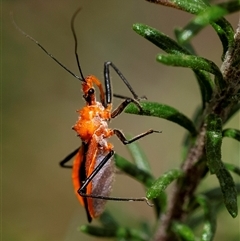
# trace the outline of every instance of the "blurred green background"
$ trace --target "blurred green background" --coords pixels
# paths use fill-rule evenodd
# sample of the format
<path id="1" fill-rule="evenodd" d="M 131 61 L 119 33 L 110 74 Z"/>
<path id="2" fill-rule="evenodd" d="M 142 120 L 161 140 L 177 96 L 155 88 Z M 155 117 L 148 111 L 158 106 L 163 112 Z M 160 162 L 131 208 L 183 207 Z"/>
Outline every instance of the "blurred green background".
<path id="1" fill-rule="evenodd" d="M 70 28 L 70 19 L 74 11 L 81 5 L 83 9 L 75 21 L 79 44 L 79 54 L 84 74 L 93 74 L 102 80 L 104 61 L 113 61 L 125 75 L 139 95 L 146 95 L 149 100 L 169 104 L 191 117 L 195 109 L 200 103 L 200 96 L 197 84 L 190 70 L 163 66 L 155 61 L 155 56 L 160 50 L 136 34 L 132 29 L 132 24 L 138 22 L 150 25 L 173 37 L 173 28 L 183 26 L 192 18 L 190 14 L 146 2 L 142 0 L 101 0 L 79 1 L 55 0 L 49 1 L 37 0 L 33 1 L 27 0 L 13 1 L 2 1 L 2 104 L 2 161 L 2 216 L 3 220 L 2 237 L 4 241 L 33 241 L 48 240 L 52 241 L 97 240 L 78 231 L 79 226 L 87 223 L 84 209 L 80 205 L 73 193 L 70 170 L 60 168 L 58 162 L 81 143 L 71 128 L 77 119 L 76 110 L 83 106 L 81 87 L 80 83 L 57 65 L 32 42 L 19 33 L 12 24 L 9 13 L 13 11 L 15 20 L 22 29 L 35 38 L 59 60 L 78 75 L 74 53 L 74 43 Z M 123 114 L 109 125 L 121 129 L 125 133 L 138 134 L 151 128 L 164 131 L 159 135 L 153 135 L 139 141 L 149 159 L 153 172 L 156 177 L 171 168 L 179 166 L 181 143 L 185 131 L 180 127 L 164 120 Z M 108 202 L 107 207 L 123 225 L 136 226 L 139 218 L 154 224 L 154 211 L 143 203 L 126 203 Z M 214 31 L 210 27 L 203 30 L 193 42 L 199 54 L 214 61 L 220 66 L 221 45 Z M 224 209 L 218 219 L 218 233 L 215 239 L 219 241 L 232 240 L 239 240 L 239 217 L 233 220 Z M 144 189 L 135 181 L 124 175 L 117 175 L 113 196 L 144 196 Z M 223 161 L 239 164 L 239 143 L 227 138 L 224 142 Z M 112 71 L 114 92 L 120 94 L 128 94 L 127 89 Z M 112 138 L 116 152 L 129 159 L 128 151 L 116 138 Z M 206 189 L 217 184 L 215 176 L 211 176 L 203 184 L 202 188 Z M 229 127 L 239 128 L 239 114 L 228 123 Z M 238 14 L 234 14 L 226 18 L 237 28 Z M 92 223 L 97 225 L 97 220 Z"/>

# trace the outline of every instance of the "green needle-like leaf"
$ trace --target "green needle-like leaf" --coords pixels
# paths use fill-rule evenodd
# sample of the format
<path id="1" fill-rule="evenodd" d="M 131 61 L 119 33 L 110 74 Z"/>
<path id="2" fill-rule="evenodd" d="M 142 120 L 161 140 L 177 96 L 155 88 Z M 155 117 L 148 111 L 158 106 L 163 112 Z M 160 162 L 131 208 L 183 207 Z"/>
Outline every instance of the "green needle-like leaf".
<path id="1" fill-rule="evenodd" d="M 200 15 L 204 16 L 196 19 L 194 24 L 189 24 L 191 25 L 189 29 L 190 31 L 185 33 L 186 37 L 191 35 L 191 31 L 198 32 L 198 28 L 199 22 L 202 23 L 207 21 L 207 19 L 211 20 L 211 24 L 217 33 L 223 45 L 224 53 L 226 53 L 228 47 L 233 46 L 234 42 L 234 32 L 231 26 L 227 20 L 223 18 L 217 19 L 223 14 L 223 15 L 229 12 L 238 11 L 233 8 L 238 9 L 240 4 L 236 1 L 232 1 L 235 3 L 228 5 L 220 4 L 218 6 L 214 6 L 212 11 L 210 6 L 205 2 L 207 1 L 197 0 L 192 1 L 186 0 L 180 0 L 182 1 L 174 0 L 146 0 L 152 2 L 179 9 L 196 15 Z M 215 10 L 214 8 L 223 9 L 225 10 Z M 222 11 L 226 11 L 225 13 L 219 13 Z"/>
<path id="2" fill-rule="evenodd" d="M 184 28 L 178 36 L 178 39 L 180 43 L 183 43 L 188 41 L 199 32 L 208 25 L 210 24 L 208 23 L 214 22 L 219 19 L 223 16 L 229 12 L 225 9 L 221 7 L 217 6 L 213 6 L 213 7 L 208 8 L 204 11 L 199 14 L 185 27 Z"/>
<path id="3" fill-rule="evenodd" d="M 186 67 L 190 68 L 194 70 L 203 70 L 213 74 L 216 76 L 216 85 L 221 89 L 223 89 L 225 85 L 222 74 L 218 67 L 217 68 L 216 64 L 211 61 L 204 58 L 191 55 L 177 55 L 171 54 L 165 55 L 161 54 L 157 56 L 157 61 L 158 61 L 167 65 L 175 66 Z"/>
<path id="4" fill-rule="evenodd" d="M 207 202 L 212 204 L 210 205 L 213 206 L 214 210 L 213 216 L 214 214 L 219 212 L 223 205 L 223 201 L 222 203 L 223 198 L 222 191 L 220 187 L 216 187 L 201 194 L 202 197 L 202 195 L 205 196 L 209 201 Z M 196 217 L 191 217 L 187 222 L 190 227 L 195 228 L 202 223 L 205 218 L 201 215 Z M 236 185 L 236 189 L 239 196 L 240 194 L 240 183 L 239 183 L 237 184 Z M 195 206 L 196 209 L 199 206 Z"/>
<path id="5" fill-rule="evenodd" d="M 236 217 L 238 213 L 237 200 L 237 192 L 235 184 L 231 175 L 225 168 L 221 168 L 216 174 L 218 178 L 222 192 L 224 201 L 224 203 L 228 211 L 234 219 Z"/>
<path id="6" fill-rule="evenodd" d="M 188 51 L 187 49 L 182 47 L 175 41 L 166 35 L 153 28 L 143 24 L 134 24 L 133 27 L 134 31 L 148 40 L 158 47 L 160 48 L 169 54 L 180 55 L 191 55 L 192 51 Z M 206 102 L 209 102 L 212 96 L 212 89 L 214 86 L 213 82 L 208 73 L 202 70 L 198 69 L 193 69 L 193 70 L 197 77 L 198 82 L 200 87 L 202 98 L 202 105 L 204 109 L 204 107 Z"/>
<path id="7" fill-rule="evenodd" d="M 155 3 L 160 4 L 166 6 L 175 8 L 194 14 L 196 14 L 204 10 L 207 6 L 205 2 L 207 1 L 197 0 L 192 1 L 188 0 L 180 0 L 182 1 L 176 0 L 146 0 L 153 3 Z"/>
<path id="8" fill-rule="evenodd" d="M 212 26 L 217 33 L 222 43 L 223 49 L 222 59 L 224 59 L 224 56 L 227 51 L 230 48 L 228 47 L 233 47 L 234 43 L 234 32 L 231 25 L 230 24 L 226 19 L 222 18 L 216 22 L 211 23 Z"/>
<path id="9" fill-rule="evenodd" d="M 228 163 L 224 163 L 225 166 L 227 170 L 228 170 L 240 176 L 240 167 L 237 166 L 233 164 Z"/>
<path id="10" fill-rule="evenodd" d="M 234 1 L 229 1 L 223 2 L 218 4 L 218 6 L 223 8 L 227 10 L 229 14 L 230 13 L 233 13 L 239 10 L 240 10 L 240 1 L 238 0 L 232 0 Z"/>
<path id="11" fill-rule="evenodd" d="M 196 138 L 192 138 L 189 134 L 190 133 L 186 133 L 184 139 L 183 138 L 182 151 L 182 160 L 185 160 L 189 151 L 189 149 L 193 143 L 195 139 Z M 199 121 L 200 123 L 203 111 L 202 108 L 198 107 L 197 109 L 196 107 L 195 113 L 193 115 L 192 120 L 195 125 L 195 126 L 199 126 Z"/>
<path id="12" fill-rule="evenodd" d="M 188 54 L 197 55 L 196 51 L 193 46 L 189 41 L 184 41 L 184 43 L 181 39 L 182 33 L 183 30 L 184 32 L 184 29 L 182 29 L 178 27 L 179 28 L 175 28 L 174 31 L 174 33 L 178 43 L 190 53 Z"/>
<path id="13" fill-rule="evenodd" d="M 145 241 L 149 239 L 148 235 L 147 235 L 140 230 L 132 229 L 122 227 L 116 228 L 118 229 L 113 229 L 105 227 L 101 227 L 90 225 L 84 225 L 80 227 L 80 230 L 85 233 L 93 236 L 105 238 L 109 238 L 113 237 L 120 238 L 120 240 L 128 240 L 141 241 Z"/>
<path id="14" fill-rule="evenodd" d="M 184 42 L 188 41 L 200 31 L 210 23 L 217 33 L 222 43 L 224 51 L 223 50 L 224 54 L 225 54 L 228 48 L 234 45 L 234 32 L 231 25 L 230 25 L 228 21 L 223 18 L 222 17 L 230 12 L 236 11 L 240 8 L 239 4 L 235 0 L 233 4 L 221 4 L 214 6 L 206 8 L 206 9 L 198 14 L 193 21 L 190 22 L 181 32 L 179 31 L 178 35 L 178 39 L 180 43 L 184 43 Z"/>
<path id="15" fill-rule="evenodd" d="M 118 168 L 124 172 L 140 182 L 147 188 L 151 187 L 155 180 L 155 178 L 149 173 L 141 169 L 140 169 L 135 165 L 131 163 L 124 158 L 120 156 L 117 154 L 115 154 L 115 163 Z M 157 217 L 158 217 L 161 211 L 164 210 L 165 210 L 166 204 L 166 195 L 163 191 L 157 200 L 153 200 L 154 204 L 154 207 L 156 211 Z"/>
<path id="16" fill-rule="evenodd" d="M 224 130 L 223 129 L 222 136 L 225 137 L 229 137 L 234 139 L 238 141 L 240 141 L 240 130 L 235 129 L 231 128 L 229 128 Z"/>
<path id="17" fill-rule="evenodd" d="M 186 225 L 176 222 L 175 221 L 172 225 L 172 229 L 175 234 L 179 237 L 180 237 L 180 240 L 185 241 L 194 241 L 196 240 L 193 232 L 191 228 Z"/>
<path id="18" fill-rule="evenodd" d="M 139 168 L 135 165 L 131 163 L 124 158 L 117 154 L 115 154 L 115 163 L 118 168 L 126 173 L 135 179 L 141 182 L 147 188 L 151 186 L 155 179 L 153 178 L 151 174 Z"/>
<path id="19" fill-rule="evenodd" d="M 191 120 L 177 110 L 170 106 L 153 102 L 141 102 L 142 110 L 142 112 L 139 111 L 137 107 L 133 104 L 129 104 L 126 108 L 125 111 L 126 113 L 142 115 L 148 116 L 152 116 L 162 118 L 173 122 L 183 127 L 188 130 L 191 134 L 192 136 L 196 136 L 197 132 L 194 125 Z"/>
<path id="20" fill-rule="evenodd" d="M 214 237 L 214 235 L 216 231 L 216 214 L 212 206 L 209 201 L 205 196 L 200 195 L 198 196 L 197 196 L 196 200 L 200 205 L 203 209 L 204 213 L 204 223 L 202 235 L 200 240 L 203 241 L 212 241 Z"/>
<path id="21" fill-rule="evenodd" d="M 211 100 L 214 86 L 214 84 L 208 72 L 202 71 L 203 70 L 199 70 L 195 69 L 197 70 L 193 70 L 195 74 L 198 81 L 199 86 L 200 88 L 202 99 L 202 109 L 204 109 L 207 102 L 208 104 L 210 100 Z"/>
<path id="22" fill-rule="evenodd" d="M 143 24 L 138 23 L 133 25 L 133 30 L 137 33 L 151 42 L 157 46 L 161 49 L 170 54 L 177 54 L 175 55 L 184 54 L 190 54 L 187 50 L 182 47 L 175 41 L 166 35 L 151 27 Z"/>
<path id="23" fill-rule="evenodd" d="M 222 124 L 221 119 L 217 116 L 213 114 L 209 114 L 211 115 L 208 115 L 206 121 L 207 125 L 206 140 L 206 149 L 207 163 L 211 174 L 215 174 L 217 173 L 219 169 L 223 167 L 223 164 L 221 160 L 221 155 L 222 135 Z"/>
<path id="24" fill-rule="evenodd" d="M 222 196 L 222 192 L 220 187 L 215 187 L 217 188 L 214 188 L 210 190 L 204 192 L 203 195 L 207 197 L 211 202 L 216 202 L 217 200 L 217 202 L 221 201 Z M 238 195 L 240 195 L 240 183 L 238 183 L 235 185 Z"/>
<path id="25" fill-rule="evenodd" d="M 142 230 L 130 228 L 125 228 L 123 227 L 118 229 L 116 236 L 118 239 L 116 240 L 136 241 L 144 241 L 149 240 L 150 237 L 144 232 L 142 232 Z"/>
<path id="26" fill-rule="evenodd" d="M 173 169 L 165 173 L 155 181 L 149 189 L 148 188 L 147 194 L 147 198 L 152 199 L 158 197 L 167 187 L 170 184 L 175 180 L 182 176 L 183 176 L 183 171 L 179 169 Z"/>
<path id="27" fill-rule="evenodd" d="M 230 120 L 235 114 L 239 112 L 240 108 L 240 103 L 238 103 L 234 105 L 230 111 L 228 116 L 227 117 L 224 122 L 225 125 L 226 123 L 226 122 Z"/>
<path id="28" fill-rule="evenodd" d="M 116 230 L 119 226 L 119 225 L 115 219 L 113 217 L 108 211 L 104 211 L 103 215 L 102 213 L 101 216 L 100 215 L 99 220 L 103 226 L 109 229 Z"/>
<path id="29" fill-rule="evenodd" d="M 138 168 L 150 173 L 151 173 L 151 170 L 150 165 L 145 154 L 139 144 L 140 143 L 136 141 L 132 143 L 128 145 L 127 144 L 127 149 L 128 149 L 134 161 L 134 162 Z"/>

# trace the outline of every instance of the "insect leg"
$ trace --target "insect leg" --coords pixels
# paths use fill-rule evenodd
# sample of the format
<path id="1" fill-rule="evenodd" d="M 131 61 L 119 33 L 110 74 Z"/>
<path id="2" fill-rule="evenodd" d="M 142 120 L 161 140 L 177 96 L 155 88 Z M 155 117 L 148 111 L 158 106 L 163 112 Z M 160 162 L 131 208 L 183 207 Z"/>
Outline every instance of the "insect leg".
<path id="1" fill-rule="evenodd" d="M 84 182 L 82 186 L 81 187 L 80 189 L 79 187 L 78 193 L 82 196 L 86 196 L 85 192 L 83 191 L 85 190 L 87 186 L 91 181 L 97 173 L 98 173 L 108 160 L 110 160 L 113 155 L 114 155 L 114 151 L 112 149 L 104 158 L 99 164 L 87 178 Z"/>
<path id="2" fill-rule="evenodd" d="M 127 140 L 123 133 L 119 130 L 117 129 L 113 129 L 114 134 L 118 137 L 121 142 L 125 145 L 129 144 L 139 139 L 141 139 L 141 138 L 153 133 L 161 133 L 161 131 L 152 130 L 152 129 L 149 130 L 136 136 L 129 140 Z"/>
<path id="3" fill-rule="evenodd" d="M 129 98 L 125 99 L 111 114 L 111 118 L 115 118 L 116 117 L 123 112 L 123 111 L 130 103 L 134 103 L 138 108 L 140 112 L 142 111 L 142 107 L 140 106 L 139 102 L 133 99 Z"/>
<path id="4" fill-rule="evenodd" d="M 79 188 L 78 192 L 80 196 L 88 198 L 94 198 L 106 200 L 125 201 L 145 201 L 149 206 L 153 206 L 152 205 L 148 200 L 146 197 L 136 198 L 129 198 L 113 197 L 97 195 L 86 194 L 86 188 L 87 186 L 106 163 L 107 161 L 111 159 L 111 158 L 114 154 L 114 152 L 112 149 L 104 158 L 101 162 L 94 170 L 90 175 L 85 181 L 83 185 Z"/>
<path id="5" fill-rule="evenodd" d="M 123 99 L 129 99 L 130 97 L 118 94 L 114 93 L 113 92 L 113 96 L 116 98 Z M 143 97 L 138 97 L 138 100 L 147 100 L 147 97 L 145 96 L 141 96 Z"/>
<path id="6" fill-rule="evenodd" d="M 111 62 L 105 62 L 104 65 L 104 73 L 105 87 L 106 99 L 106 103 L 108 104 L 112 103 L 112 89 L 111 85 L 110 76 L 109 67 L 111 66 L 119 76 L 130 91 L 132 93 L 133 97 L 133 99 L 137 101 L 138 100 L 140 99 L 133 89 L 130 84 L 117 67 Z"/>
<path id="7" fill-rule="evenodd" d="M 86 198 L 93 198 L 105 200 L 125 201 L 143 201 L 147 202 L 147 204 L 151 206 L 151 203 L 149 203 L 147 198 L 146 197 L 136 198 L 129 198 L 113 197 L 98 195 L 86 194 L 86 189 L 88 185 L 92 180 L 95 176 L 101 169 L 106 163 L 108 161 L 109 161 L 114 154 L 114 152 L 112 149 L 104 158 L 101 162 L 94 170 L 90 175 L 85 181 L 81 187 L 78 191 L 79 195 Z"/>
<path id="8" fill-rule="evenodd" d="M 79 151 L 79 147 L 76 149 L 68 155 L 61 161 L 59 162 L 61 163 L 59 163 L 61 167 L 66 168 L 71 168 L 74 166 L 70 165 L 66 165 L 66 163 L 72 159 L 78 152 Z"/>

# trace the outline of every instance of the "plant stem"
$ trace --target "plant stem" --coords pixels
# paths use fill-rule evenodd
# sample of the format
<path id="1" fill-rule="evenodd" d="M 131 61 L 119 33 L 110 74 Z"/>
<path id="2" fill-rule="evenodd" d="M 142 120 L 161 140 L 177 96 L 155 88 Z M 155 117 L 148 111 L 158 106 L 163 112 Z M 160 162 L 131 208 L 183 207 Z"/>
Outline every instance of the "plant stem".
<path id="1" fill-rule="evenodd" d="M 203 112 L 202 119 L 197 137 L 195 142 L 189 150 L 188 154 L 181 168 L 184 172 L 184 176 L 177 181 L 174 186 L 172 195 L 171 195 L 167 212 L 159 218 L 159 228 L 155 234 L 153 241 L 173 241 L 178 240 L 177 238 L 171 230 L 171 225 L 173 221 L 184 221 L 187 215 L 186 208 L 201 180 L 208 171 L 206 163 L 205 152 L 205 145 L 206 125 L 204 122 L 205 116 L 212 113 L 216 114 L 221 118 L 223 123 L 227 121 L 232 109 L 239 103 L 240 77 L 240 66 L 239 62 L 240 50 L 240 25 L 239 25 L 235 35 L 235 45 L 227 51 L 221 70 L 223 75 L 224 80 L 227 86 L 223 89 L 219 91 L 215 90 L 212 99 L 208 104 Z"/>

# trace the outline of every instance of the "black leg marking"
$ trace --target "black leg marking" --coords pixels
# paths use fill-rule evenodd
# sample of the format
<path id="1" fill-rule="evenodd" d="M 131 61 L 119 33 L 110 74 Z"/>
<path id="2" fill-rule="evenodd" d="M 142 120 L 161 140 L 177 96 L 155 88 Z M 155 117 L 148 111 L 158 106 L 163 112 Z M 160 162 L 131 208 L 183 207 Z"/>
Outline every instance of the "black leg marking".
<path id="1" fill-rule="evenodd" d="M 71 168 L 74 166 L 70 165 L 64 165 L 73 158 L 78 152 L 80 147 L 79 147 L 76 149 L 67 156 L 61 161 L 59 162 L 61 163 L 59 163 L 61 167 L 66 168 Z"/>
<path id="2" fill-rule="evenodd" d="M 86 179 L 81 187 L 78 191 L 78 193 L 82 196 L 80 193 L 84 192 L 87 186 L 96 175 L 101 169 L 110 158 L 114 155 L 114 151 L 112 149 L 103 159 L 101 162 Z"/>
<path id="3" fill-rule="evenodd" d="M 105 86 L 106 100 L 106 104 L 108 104 L 112 103 L 112 89 L 111 85 L 110 76 L 109 67 L 111 66 L 119 76 L 124 83 L 133 95 L 133 99 L 138 100 L 140 99 L 133 89 L 130 84 L 117 67 L 111 62 L 105 62 L 104 65 L 104 74 Z"/>
<path id="4" fill-rule="evenodd" d="M 119 130 L 117 129 L 112 130 L 114 131 L 114 135 L 115 133 L 116 135 L 123 144 L 126 145 L 131 143 L 148 135 L 154 133 L 161 133 L 161 131 L 152 130 L 152 129 L 143 133 L 140 134 L 136 136 L 129 140 L 127 140 L 123 133 Z"/>
<path id="5" fill-rule="evenodd" d="M 142 108 L 139 103 L 139 102 L 133 99 L 129 98 L 128 99 L 124 99 L 126 100 L 122 102 L 111 114 L 111 118 L 114 118 L 123 112 L 123 111 L 130 103 L 134 103 L 138 108 L 140 112 L 142 112 Z"/>
<path id="6" fill-rule="evenodd" d="M 118 94 L 115 94 L 114 92 L 113 97 L 121 99 L 129 99 L 130 97 Z M 145 96 L 141 96 L 143 97 L 138 97 L 138 99 L 139 101 L 143 100 L 147 100 L 147 97 Z"/>

